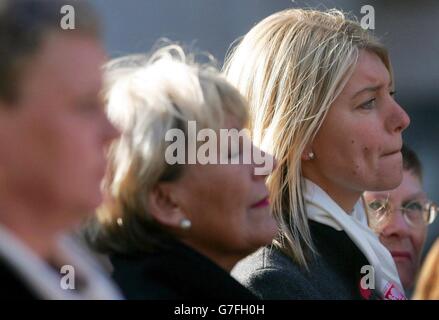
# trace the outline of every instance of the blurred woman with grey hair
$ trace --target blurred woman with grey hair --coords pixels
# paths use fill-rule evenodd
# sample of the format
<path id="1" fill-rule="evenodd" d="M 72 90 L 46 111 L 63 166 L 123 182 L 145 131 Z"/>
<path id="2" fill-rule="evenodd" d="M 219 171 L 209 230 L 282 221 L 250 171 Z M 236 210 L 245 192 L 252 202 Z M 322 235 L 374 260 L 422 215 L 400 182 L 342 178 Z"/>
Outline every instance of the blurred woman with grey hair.
<path id="1" fill-rule="evenodd" d="M 109 117 L 122 133 L 121 138 L 112 145 L 110 152 L 110 164 L 105 181 L 106 200 L 89 226 L 86 233 L 91 244 L 99 251 L 109 255 L 114 268 L 113 277 L 128 299 L 166 299 L 189 298 L 214 299 L 256 299 L 252 294 L 228 274 L 236 262 L 260 247 L 270 243 L 276 231 L 276 224 L 269 211 L 268 196 L 265 180 L 275 164 L 271 155 L 264 154 L 265 160 L 273 165 L 262 168 L 254 161 L 244 162 L 246 152 L 257 150 L 245 134 L 231 140 L 219 134 L 223 130 L 241 132 L 247 122 L 247 104 L 240 94 L 212 68 L 194 64 L 179 46 L 171 45 L 157 51 L 149 58 L 142 56 L 128 56 L 113 61 L 107 67 L 107 87 L 105 93 Z M 192 140 L 201 136 L 215 142 L 214 148 L 207 152 L 211 161 L 200 160 L 201 140 Z M 177 141 L 184 150 L 180 161 L 175 162 L 174 151 L 170 152 Z M 196 161 L 191 161 L 191 143 L 197 153 Z M 182 140 L 172 140 L 181 134 Z"/>

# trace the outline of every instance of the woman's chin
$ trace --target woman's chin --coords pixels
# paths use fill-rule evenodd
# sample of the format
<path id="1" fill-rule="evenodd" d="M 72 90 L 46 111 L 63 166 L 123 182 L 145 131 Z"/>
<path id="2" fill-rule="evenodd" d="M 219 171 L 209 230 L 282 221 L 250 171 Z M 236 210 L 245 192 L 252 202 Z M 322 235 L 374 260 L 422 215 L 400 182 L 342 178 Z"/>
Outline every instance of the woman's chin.
<path id="1" fill-rule="evenodd" d="M 373 182 L 370 187 L 365 189 L 365 190 L 372 191 L 385 191 L 392 190 L 396 188 L 401 184 L 402 180 L 402 171 L 400 172 L 396 172 L 392 174 L 386 173 L 388 174 L 382 173 L 384 174 L 380 175 L 377 181 Z"/>

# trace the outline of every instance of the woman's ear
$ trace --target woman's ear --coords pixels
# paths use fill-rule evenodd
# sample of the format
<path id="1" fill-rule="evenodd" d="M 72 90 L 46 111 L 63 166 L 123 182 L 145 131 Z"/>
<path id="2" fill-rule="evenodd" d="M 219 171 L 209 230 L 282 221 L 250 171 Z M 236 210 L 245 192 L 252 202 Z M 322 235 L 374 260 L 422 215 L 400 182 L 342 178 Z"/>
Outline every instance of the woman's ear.
<path id="1" fill-rule="evenodd" d="M 150 213 L 154 218 L 159 223 L 166 227 L 174 228 L 178 228 L 180 225 L 182 220 L 186 218 L 183 212 L 179 206 L 173 192 L 173 188 L 172 184 L 166 183 L 160 183 L 154 187 L 152 191 L 148 195 Z"/>

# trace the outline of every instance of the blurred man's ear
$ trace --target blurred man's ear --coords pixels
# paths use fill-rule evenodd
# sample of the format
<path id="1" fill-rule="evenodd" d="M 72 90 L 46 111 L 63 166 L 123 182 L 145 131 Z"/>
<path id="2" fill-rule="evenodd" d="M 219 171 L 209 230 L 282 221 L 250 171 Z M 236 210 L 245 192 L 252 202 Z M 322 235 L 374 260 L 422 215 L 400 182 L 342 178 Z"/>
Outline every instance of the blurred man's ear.
<path id="1" fill-rule="evenodd" d="M 17 127 L 16 129 L 16 124 L 14 124 L 14 118 L 16 119 L 18 118 L 13 116 L 17 115 L 18 107 L 17 107 L 11 103 L 5 101 L 1 99 L 0 100 L 0 131 L 3 138 L 5 138 L 12 135 L 15 130 L 16 133 Z"/>

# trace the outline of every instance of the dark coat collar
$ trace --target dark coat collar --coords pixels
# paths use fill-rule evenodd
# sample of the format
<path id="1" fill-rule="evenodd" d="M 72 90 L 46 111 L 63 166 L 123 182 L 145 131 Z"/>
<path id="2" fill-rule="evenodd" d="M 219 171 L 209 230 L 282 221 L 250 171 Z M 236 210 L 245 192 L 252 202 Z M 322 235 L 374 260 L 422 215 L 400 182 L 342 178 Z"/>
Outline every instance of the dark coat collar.
<path id="1" fill-rule="evenodd" d="M 166 248 L 153 253 L 132 255 L 114 255 L 110 257 L 114 270 L 113 277 L 128 299 L 200 299 L 204 300 L 233 299 L 251 300 L 257 298 L 252 293 L 231 277 L 229 273 L 207 258 L 179 241 L 168 241 Z"/>
<path id="2" fill-rule="evenodd" d="M 351 284 L 352 292 L 352 296 L 358 299 L 375 300 L 381 298 L 379 291 L 370 289 L 362 289 L 360 283 L 364 274 L 361 273 L 362 267 L 369 265 L 368 260 L 351 239 L 345 231 L 338 231 L 328 226 L 309 220 L 310 228 L 313 240 L 318 251 L 317 260 L 323 259 L 328 267 L 336 274 L 342 275 L 342 278 L 346 281 L 353 281 Z"/>

